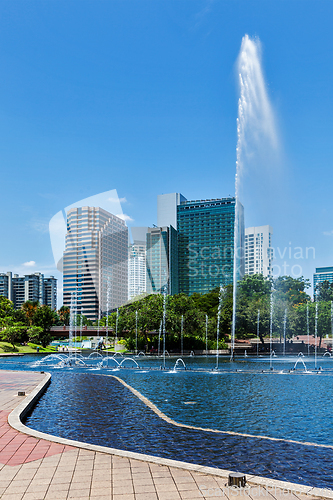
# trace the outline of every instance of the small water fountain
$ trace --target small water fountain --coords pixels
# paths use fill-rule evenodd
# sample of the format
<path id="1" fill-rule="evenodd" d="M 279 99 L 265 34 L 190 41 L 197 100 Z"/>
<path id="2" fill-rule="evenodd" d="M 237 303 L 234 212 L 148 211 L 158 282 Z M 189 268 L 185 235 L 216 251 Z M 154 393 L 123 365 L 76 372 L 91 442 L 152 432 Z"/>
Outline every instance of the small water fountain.
<path id="1" fill-rule="evenodd" d="M 176 371 L 179 365 L 182 365 L 183 369 L 186 370 L 186 365 L 182 358 L 178 358 L 175 363 L 173 370 L 174 371 Z"/>
<path id="2" fill-rule="evenodd" d="M 133 362 L 137 368 L 139 368 L 139 364 L 134 360 L 136 359 L 130 358 L 125 358 L 119 363 L 119 367 L 122 367 L 125 362 Z M 114 357 L 113 358 L 114 360 Z"/>
<path id="3" fill-rule="evenodd" d="M 102 368 L 108 367 L 110 363 L 114 363 L 118 368 L 120 364 L 117 360 L 116 360 L 114 356 L 105 356 L 101 362 L 100 362 L 99 366 Z"/>
<path id="4" fill-rule="evenodd" d="M 305 363 L 303 359 L 304 358 L 300 356 L 295 363 L 295 364 L 291 371 L 296 371 L 297 366 L 300 362 L 303 365 L 304 369 L 305 372 L 308 373 L 308 371 Z"/>

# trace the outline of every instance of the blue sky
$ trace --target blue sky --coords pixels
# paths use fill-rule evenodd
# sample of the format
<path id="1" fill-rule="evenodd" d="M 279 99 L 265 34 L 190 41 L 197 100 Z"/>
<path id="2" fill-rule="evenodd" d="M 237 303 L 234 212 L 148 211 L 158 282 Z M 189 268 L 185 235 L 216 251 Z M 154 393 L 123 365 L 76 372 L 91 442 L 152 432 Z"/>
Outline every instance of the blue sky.
<path id="1" fill-rule="evenodd" d="M 18 272 L 40 271 L 56 275 L 48 231 L 48 222 L 58 211 L 79 200 L 114 188 L 123 199 L 123 211 L 134 219 L 133 225 L 150 225 L 156 222 L 156 195 L 162 193 L 181 192 L 189 199 L 217 198 L 234 194 L 236 127 L 238 93 L 235 64 L 243 35 L 258 36 L 262 42 L 264 70 L 270 98 L 276 113 L 281 140 L 281 154 L 278 164 L 261 165 L 259 174 L 248 171 L 244 179 L 244 198 L 246 225 L 272 224 L 274 231 L 273 246 L 281 250 L 298 247 L 315 247 L 315 259 L 288 259 L 287 265 L 301 265 L 304 276 L 311 279 L 315 266 L 333 265 L 332 174 L 333 146 L 332 135 L 333 123 L 332 67 L 333 42 L 331 27 L 333 4 L 331 0 L 208 1 L 184 0 L 78 0 L 0 1 L 0 102 L 1 221 L 0 272 L 11 270 Z M 283 265 L 285 257 L 275 262 Z"/>

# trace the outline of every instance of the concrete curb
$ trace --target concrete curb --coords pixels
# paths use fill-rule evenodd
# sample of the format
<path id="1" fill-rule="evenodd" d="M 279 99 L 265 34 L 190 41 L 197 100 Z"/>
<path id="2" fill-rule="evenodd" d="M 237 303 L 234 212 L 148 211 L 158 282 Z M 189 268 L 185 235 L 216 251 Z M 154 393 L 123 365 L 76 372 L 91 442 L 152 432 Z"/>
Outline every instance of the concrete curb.
<path id="1" fill-rule="evenodd" d="M 22 423 L 21 419 L 30 411 L 47 388 L 51 380 L 51 373 L 46 373 L 43 381 L 28 395 L 24 399 L 8 416 L 8 421 L 11 427 L 20 432 L 39 439 L 42 439 L 64 445 L 117 456 L 156 464 L 171 467 L 182 469 L 189 471 L 226 478 L 232 471 L 210 467 L 169 459 L 133 452 L 111 448 L 63 438 L 37 431 L 26 426 Z M 257 487 L 264 487 L 271 492 L 280 489 L 286 492 L 305 494 L 322 498 L 333 499 L 333 491 L 277 480 L 247 474 L 247 483 L 250 488 Z M 137 391 L 124 383 L 135 394 Z M 143 400 L 147 398 L 141 395 Z"/>

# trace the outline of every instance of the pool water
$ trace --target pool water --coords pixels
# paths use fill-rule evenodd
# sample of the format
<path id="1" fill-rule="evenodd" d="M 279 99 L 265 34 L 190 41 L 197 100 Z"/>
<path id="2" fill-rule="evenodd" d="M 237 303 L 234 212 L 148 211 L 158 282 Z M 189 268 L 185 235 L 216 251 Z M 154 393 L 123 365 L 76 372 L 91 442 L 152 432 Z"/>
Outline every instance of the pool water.
<path id="1" fill-rule="evenodd" d="M 220 359 L 220 371 L 214 372 L 215 358 L 183 358 L 188 369 L 173 371 L 175 359 L 166 359 L 166 370 L 159 370 L 161 359 L 143 357 L 135 358 L 141 369 L 134 368 L 134 363 L 126 362 L 134 369 L 114 369 L 115 363 L 108 369 L 98 369 L 96 360 L 89 366 L 59 368 L 54 366 L 36 365 L 37 356 L 25 356 L 21 358 L 0 359 L 0 369 L 42 369 L 52 372 L 52 383 L 27 419 L 26 424 L 38 430 L 81 441 L 206 465 L 321 487 L 330 487 L 333 481 L 332 472 L 333 449 L 287 442 L 288 439 L 333 446 L 333 426 L 331 392 L 333 377 L 333 359 L 326 357 L 319 360 L 323 371 L 306 373 L 299 363 L 296 372 L 288 373 L 297 360 L 290 357 L 274 359 L 272 373 L 267 358 L 246 358 L 230 363 L 228 359 Z M 245 433 L 255 436 L 268 436 L 283 439 L 277 441 L 181 428 L 165 422 L 117 380 L 105 375 L 117 375 L 149 399 L 162 411 L 177 422 L 198 427 Z M 314 369 L 314 359 L 303 358 L 308 369 Z"/>

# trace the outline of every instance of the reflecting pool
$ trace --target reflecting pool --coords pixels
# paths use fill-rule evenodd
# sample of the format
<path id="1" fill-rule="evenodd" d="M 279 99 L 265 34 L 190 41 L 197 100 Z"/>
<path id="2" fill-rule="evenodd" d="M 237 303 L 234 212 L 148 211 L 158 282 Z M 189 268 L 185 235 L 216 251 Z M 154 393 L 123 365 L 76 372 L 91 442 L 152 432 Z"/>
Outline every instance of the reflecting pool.
<path id="1" fill-rule="evenodd" d="M 229 358 L 220 358 L 220 371 L 214 371 L 215 357 L 183 357 L 187 369 L 179 362 L 175 369 L 176 358 L 166 358 L 166 370 L 161 370 L 161 359 L 142 356 L 134 358 L 140 368 L 128 360 L 119 367 L 123 358 L 117 356 L 118 364 L 104 359 L 102 367 L 100 357 L 95 355 L 88 360 L 80 357 L 70 366 L 62 367 L 58 364 L 35 364 L 41 356 L 26 355 L 20 358 L 0 358 L 0 369 L 46 370 L 52 372 L 52 384 L 27 419 L 27 425 L 41 431 L 87 442 L 248 473 L 315 486 L 330 487 L 333 481 L 331 470 L 333 456 L 333 427 L 331 393 L 333 377 L 333 359 L 323 356 L 316 364 L 323 369 L 314 371 L 314 359 L 304 357 L 305 366 L 298 362 L 295 371 L 291 371 L 298 357 L 273 358 L 273 371 L 269 369 L 269 358 L 240 358 L 230 364 Z M 116 375 L 149 399 L 165 414 L 177 422 L 202 428 L 250 434 L 253 438 L 177 427 L 162 420 L 116 379 L 105 375 Z M 328 448 L 287 442 L 289 440 L 332 446 Z M 282 441 L 272 441 L 254 436 L 278 437 Z"/>

